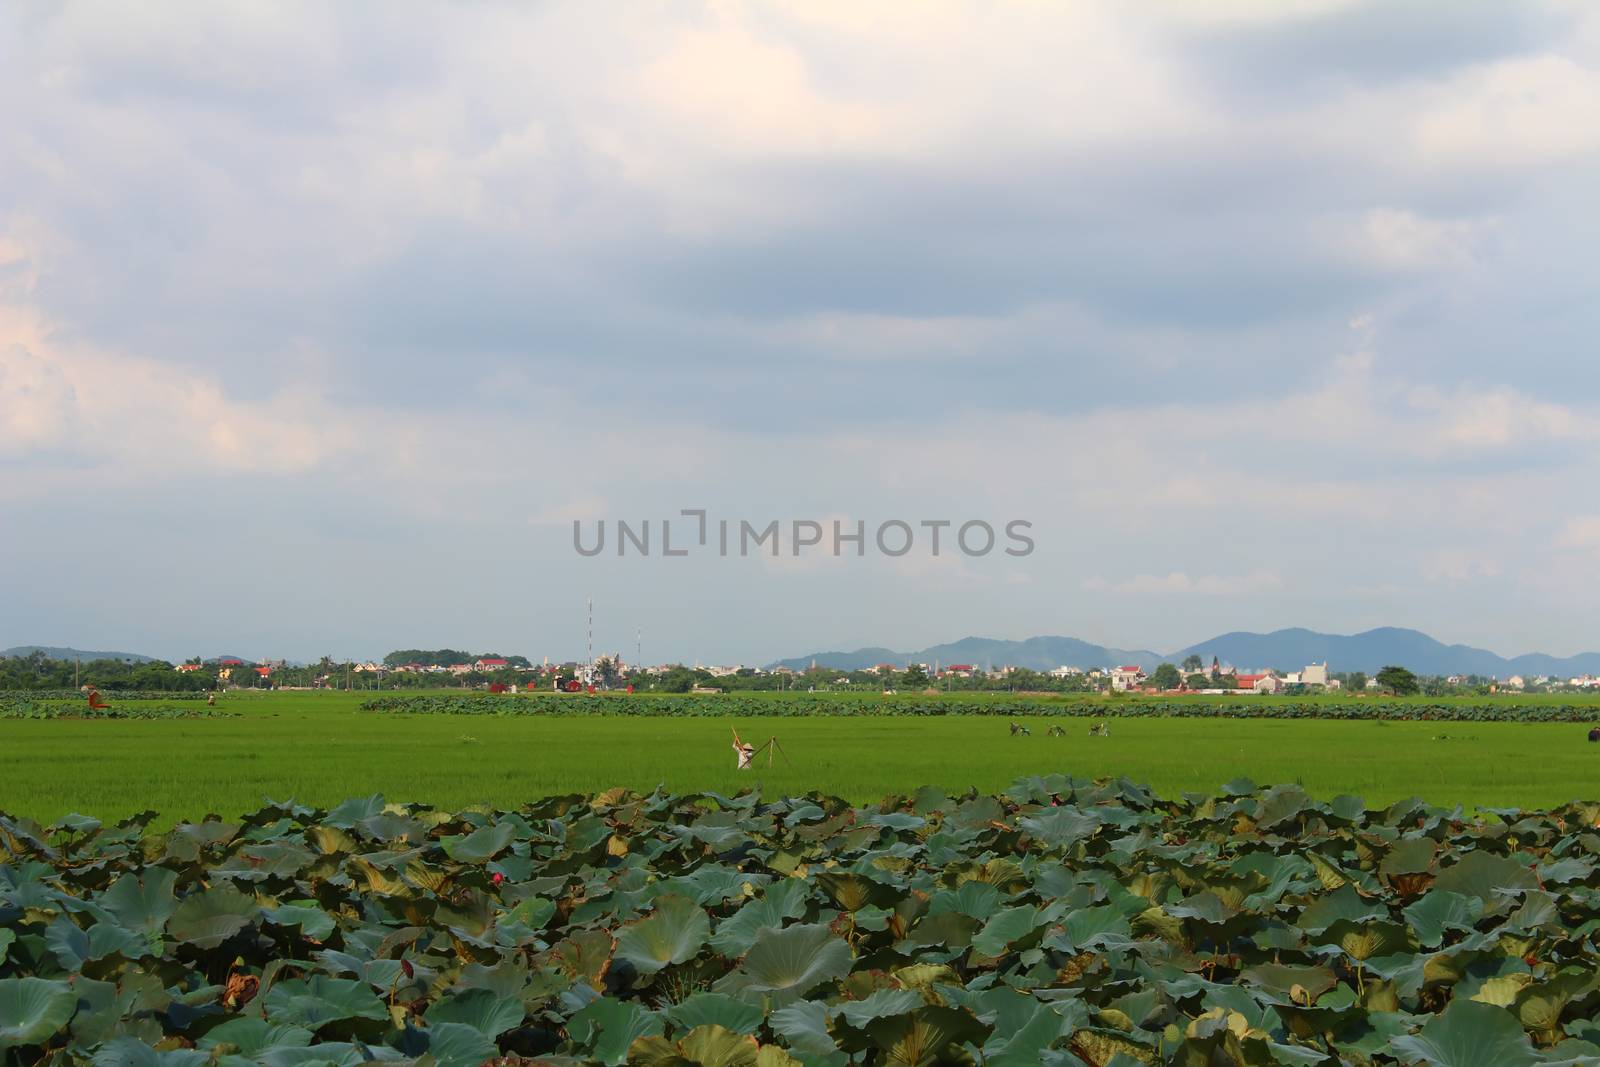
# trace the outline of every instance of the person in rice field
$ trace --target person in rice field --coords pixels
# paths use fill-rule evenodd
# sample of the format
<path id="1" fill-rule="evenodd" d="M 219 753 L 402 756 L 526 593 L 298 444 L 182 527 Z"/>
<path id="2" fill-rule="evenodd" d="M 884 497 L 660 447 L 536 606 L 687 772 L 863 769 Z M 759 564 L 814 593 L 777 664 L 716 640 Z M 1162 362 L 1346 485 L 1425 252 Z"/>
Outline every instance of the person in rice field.
<path id="1" fill-rule="evenodd" d="M 741 741 L 735 729 L 733 733 L 732 747 L 736 754 L 737 770 L 748 770 L 752 765 L 756 751 L 755 746 Z"/>
<path id="2" fill-rule="evenodd" d="M 1600 725 L 1591 729 L 1588 734 L 1588 740 L 1591 742 L 1600 742 Z"/>

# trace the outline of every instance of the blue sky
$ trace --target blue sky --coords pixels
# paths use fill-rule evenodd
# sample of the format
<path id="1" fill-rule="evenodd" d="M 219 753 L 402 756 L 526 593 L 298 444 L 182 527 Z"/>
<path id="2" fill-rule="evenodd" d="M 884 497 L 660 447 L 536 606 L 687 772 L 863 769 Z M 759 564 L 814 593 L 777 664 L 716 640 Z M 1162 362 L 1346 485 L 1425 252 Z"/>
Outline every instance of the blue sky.
<path id="1" fill-rule="evenodd" d="M 1508 653 L 1600 648 L 1600 414 L 1600 327 L 1600 12 L 1581 0 L 1403 5 L 1348 0 L 926 5 L 800 0 L 762 4 L 328 5 L 7 5 L 0 18 L 0 316 L 0 643 L 67 643 L 165 654 L 357 655 L 435 644 L 566 657 L 583 651 L 583 598 L 595 596 L 597 645 L 630 652 L 639 629 L 646 660 L 762 661 L 821 648 L 1059 632 L 1113 645 L 1173 648 L 1231 628 L 1408 626 Z M 571 549 L 571 520 L 656 519 L 696 506 L 733 519 L 1029 519 L 1038 550 L 1014 558 L 580 559 Z"/>

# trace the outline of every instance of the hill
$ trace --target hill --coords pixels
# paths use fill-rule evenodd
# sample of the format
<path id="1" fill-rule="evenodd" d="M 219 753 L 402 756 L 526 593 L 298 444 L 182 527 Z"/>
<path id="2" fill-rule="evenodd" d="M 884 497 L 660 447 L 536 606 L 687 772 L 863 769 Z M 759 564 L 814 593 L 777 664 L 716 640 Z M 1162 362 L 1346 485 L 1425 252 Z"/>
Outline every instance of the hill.
<path id="1" fill-rule="evenodd" d="M 1014 665 L 1042 671 L 1063 665 L 1090 668 L 1127 664 L 1152 669 L 1161 662 L 1179 663 L 1192 654 L 1209 664 L 1212 658 L 1239 667 L 1297 670 L 1308 664 L 1326 662 L 1334 672 L 1361 671 L 1372 674 L 1385 665 L 1398 664 L 1424 675 L 1475 674 L 1505 678 L 1514 674 L 1564 676 L 1600 673 L 1600 653 L 1582 653 L 1564 658 L 1536 652 L 1509 657 L 1463 644 L 1447 645 L 1422 632 L 1406 628 L 1384 627 L 1350 635 L 1326 634 L 1298 627 L 1263 633 L 1237 631 L 1225 634 L 1167 653 L 1110 648 L 1068 637 L 1044 636 L 1017 641 L 971 637 L 913 652 L 897 652 L 879 646 L 848 652 L 824 652 L 779 661 L 775 664 L 801 671 L 814 660 L 821 666 L 847 670 L 869 668 L 879 663 L 969 663 L 980 667 Z"/>
<path id="2" fill-rule="evenodd" d="M 1161 662 L 1163 657 L 1152 651 L 1115 649 L 1064 636 L 1038 636 L 1019 641 L 972 637 L 911 652 L 899 652 L 883 647 L 871 647 L 848 652 L 824 652 L 779 661 L 775 665 L 803 671 L 814 660 L 818 665 L 844 670 L 868 669 L 880 663 L 888 663 L 900 666 L 914 662 L 933 664 L 971 664 L 980 667 L 1014 665 L 1042 671 L 1065 665 L 1092 667 L 1115 665 L 1138 665 L 1149 671 Z"/>
<path id="3" fill-rule="evenodd" d="M 125 652 L 81 650 L 69 647 L 43 646 L 24 645 L 0 650 L 0 657 L 25 657 L 37 651 L 43 653 L 51 659 L 66 660 L 80 659 L 86 662 L 97 660 L 116 660 L 131 663 L 143 663 L 153 661 L 154 657 Z"/>

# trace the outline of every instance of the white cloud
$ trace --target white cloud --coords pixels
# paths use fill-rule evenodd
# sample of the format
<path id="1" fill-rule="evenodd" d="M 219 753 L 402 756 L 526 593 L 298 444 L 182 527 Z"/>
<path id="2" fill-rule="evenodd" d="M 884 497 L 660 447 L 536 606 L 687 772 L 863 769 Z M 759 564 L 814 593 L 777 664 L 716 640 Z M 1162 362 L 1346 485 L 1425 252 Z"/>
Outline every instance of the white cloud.
<path id="1" fill-rule="evenodd" d="M 1095 591 L 1137 595 L 1193 595 L 1218 597 L 1249 596 L 1281 588 L 1284 583 L 1275 572 L 1259 570 L 1244 575 L 1234 576 L 1204 575 L 1193 577 L 1184 572 L 1174 571 L 1163 575 L 1137 574 L 1125 579 L 1113 581 L 1098 577 L 1089 579 L 1084 583 L 1084 588 Z"/>
<path id="2" fill-rule="evenodd" d="M 1431 582 L 1464 582 L 1476 579 L 1497 577 L 1502 571 L 1501 564 L 1496 560 L 1476 551 L 1460 548 L 1441 548 L 1426 554 L 1422 561 L 1421 571 L 1424 578 Z"/>
<path id="3" fill-rule="evenodd" d="M 1600 516 L 1587 515 L 1569 517 L 1562 524 L 1555 541 L 1557 548 L 1567 550 L 1593 553 L 1600 556 Z"/>

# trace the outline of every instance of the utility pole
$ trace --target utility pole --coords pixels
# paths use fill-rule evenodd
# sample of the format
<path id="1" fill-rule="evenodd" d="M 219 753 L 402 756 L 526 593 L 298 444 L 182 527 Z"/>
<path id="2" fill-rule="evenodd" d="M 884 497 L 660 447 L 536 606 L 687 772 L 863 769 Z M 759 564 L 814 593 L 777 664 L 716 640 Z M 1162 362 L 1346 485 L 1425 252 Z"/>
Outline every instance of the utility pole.
<path id="1" fill-rule="evenodd" d="M 587 598 L 587 662 L 592 666 L 594 658 L 592 650 L 593 646 L 593 607 L 592 594 Z"/>

